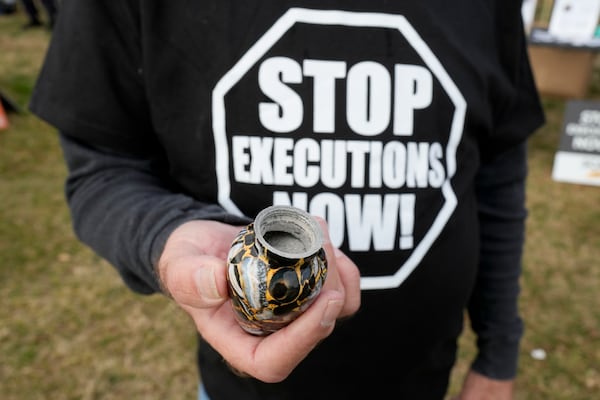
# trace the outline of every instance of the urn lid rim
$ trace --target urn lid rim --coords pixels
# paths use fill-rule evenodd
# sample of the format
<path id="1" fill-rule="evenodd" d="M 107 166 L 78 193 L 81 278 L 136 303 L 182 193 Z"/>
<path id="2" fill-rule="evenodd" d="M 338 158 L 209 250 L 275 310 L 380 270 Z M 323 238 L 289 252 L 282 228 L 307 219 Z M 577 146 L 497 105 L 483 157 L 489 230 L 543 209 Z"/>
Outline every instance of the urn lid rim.
<path id="1" fill-rule="evenodd" d="M 315 255 L 323 246 L 323 234 L 320 226 L 316 220 L 307 212 L 297 207 L 276 205 L 267 207 L 259 212 L 254 221 L 254 229 L 256 237 L 260 242 L 264 246 L 271 252 L 279 256 L 290 260 L 304 258 Z M 268 234 L 274 231 L 288 233 L 303 244 L 302 249 L 291 249 L 273 245 L 267 238 Z"/>

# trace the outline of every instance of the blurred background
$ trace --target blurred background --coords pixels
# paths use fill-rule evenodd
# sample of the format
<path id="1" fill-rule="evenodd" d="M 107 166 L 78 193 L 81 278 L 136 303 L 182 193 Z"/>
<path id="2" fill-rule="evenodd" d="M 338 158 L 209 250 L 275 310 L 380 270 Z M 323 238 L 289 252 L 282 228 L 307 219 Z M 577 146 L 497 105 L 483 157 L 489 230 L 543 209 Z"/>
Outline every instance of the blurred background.
<path id="1" fill-rule="evenodd" d="M 195 335 L 191 320 L 162 296 L 139 296 L 126 289 L 113 269 L 77 241 L 72 232 L 63 193 L 65 172 L 55 131 L 28 112 L 27 105 L 52 32 L 44 9 L 40 9 L 41 25 L 27 28 L 30 21 L 22 6 L 10 0 L 0 0 L 0 86 L 7 125 L 0 129 L 0 399 L 192 399 L 196 397 L 197 377 L 194 355 Z M 559 145 L 566 102 L 574 98 L 600 102 L 600 63 L 595 50 L 578 50 L 587 54 L 572 69 L 569 76 L 585 83 L 576 93 L 565 93 L 552 89 L 544 90 L 543 101 L 547 116 L 547 124 L 535 134 L 529 144 L 528 206 L 530 211 L 520 306 L 526 327 L 521 353 L 516 399 L 554 399 L 587 400 L 600 398 L 600 187 L 558 182 L 552 179 L 553 160 Z M 474 355 L 473 336 L 467 328 L 461 338 L 461 347 L 451 386 L 451 393 L 455 393 Z M 535 27 L 546 28 L 552 9 L 553 1 L 538 1 L 535 5 Z M 547 67 L 536 55 L 537 68 Z"/>

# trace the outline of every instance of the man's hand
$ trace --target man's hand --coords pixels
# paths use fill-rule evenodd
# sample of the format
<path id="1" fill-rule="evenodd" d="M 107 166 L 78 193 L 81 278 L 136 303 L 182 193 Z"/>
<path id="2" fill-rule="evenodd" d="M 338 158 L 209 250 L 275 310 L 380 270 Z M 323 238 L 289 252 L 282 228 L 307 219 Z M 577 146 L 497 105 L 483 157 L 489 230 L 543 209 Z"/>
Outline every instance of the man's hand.
<path id="1" fill-rule="evenodd" d="M 452 400 L 511 400 L 513 397 L 513 390 L 514 382 L 510 380 L 503 381 L 490 379 L 472 370 L 468 374 L 465 380 L 460 394 Z"/>
<path id="2" fill-rule="evenodd" d="M 354 314 L 360 306 L 360 278 L 358 269 L 352 261 L 338 250 L 332 247 L 324 221 L 320 220 L 326 240 L 324 246 L 328 261 L 328 274 L 321 292 L 312 305 L 292 323 L 276 332 L 264 337 L 253 336 L 247 333 L 238 325 L 229 301 L 226 277 L 227 270 L 226 257 L 233 239 L 242 227 L 236 227 L 213 221 L 191 221 L 180 226 L 172 233 L 165 246 L 158 265 L 159 274 L 164 288 L 180 306 L 190 315 L 203 338 L 213 346 L 235 370 L 269 383 L 278 382 L 286 378 L 317 344 L 332 333 L 337 319 Z"/>

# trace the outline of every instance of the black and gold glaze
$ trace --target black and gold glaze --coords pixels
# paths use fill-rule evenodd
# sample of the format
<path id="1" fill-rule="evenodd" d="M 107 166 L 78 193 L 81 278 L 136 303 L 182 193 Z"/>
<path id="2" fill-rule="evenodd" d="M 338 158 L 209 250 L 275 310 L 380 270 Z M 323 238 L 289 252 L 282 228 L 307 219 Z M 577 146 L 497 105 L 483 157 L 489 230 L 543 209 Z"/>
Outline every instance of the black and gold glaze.
<path id="1" fill-rule="evenodd" d="M 240 231 L 232 243 L 228 258 L 229 268 L 228 278 L 229 292 L 237 319 L 244 330 L 255 335 L 267 335 L 280 329 L 295 319 L 310 305 L 322 287 L 327 274 L 327 263 L 325 251 L 321 248 L 311 256 L 292 259 L 286 258 L 274 253 L 260 244 L 255 235 L 254 224 L 250 224 Z"/>

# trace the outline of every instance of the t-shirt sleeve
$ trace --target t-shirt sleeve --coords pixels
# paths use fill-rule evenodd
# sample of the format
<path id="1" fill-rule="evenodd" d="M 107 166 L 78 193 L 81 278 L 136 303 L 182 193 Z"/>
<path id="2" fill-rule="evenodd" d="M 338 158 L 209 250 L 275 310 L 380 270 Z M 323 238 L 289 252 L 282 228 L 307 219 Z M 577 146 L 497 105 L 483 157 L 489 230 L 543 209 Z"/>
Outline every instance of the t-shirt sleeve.
<path id="1" fill-rule="evenodd" d="M 132 1 L 105 2 L 89 0 L 65 1 L 51 39 L 44 63 L 35 86 L 29 106 L 32 112 L 60 130 L 102 147 L 140 153 L 155 145 L 148 104 L 143 84 L 142 53 L 139 35 L 139 13 Z"/>
<path id="2" fill-rule="evenodd" d="M 521 15 L 521 2 L 495 1 L 497 61 L 503 72 L 498 79 L 490 83 L 490 103 L 493 108 L 493 128 L 489 136 L 483 136 L 480 143 L 483 159 L 490 158 L 502 153 L 525 140 L 545 122 L 545 117 L 542 105 L 533 74 L 527 49 L 527 43 Z"/>
<path id="3" fill-rule="evenodd" d="M 158 144 L 145 91 L 142 47 L 140 38 L 138 1 L 129 0 L 117 1 L 76 0 L 64 3 L 30 102 L 30 111 L 61 131 L 61 144 L 68 169 L 66 193 L 75 231 L 80 240 L 117 268 L 128 286 L 139 293 L 151 293 L 161 289 L 154 269 L 167 238 L 178 225 L 192 219 L 208 219 L 241 225 L 248 222 L 227 213 L 218 205 L 200 201 L 182 192 L 168 176 L 169 168 L 164 152 Z"/>

